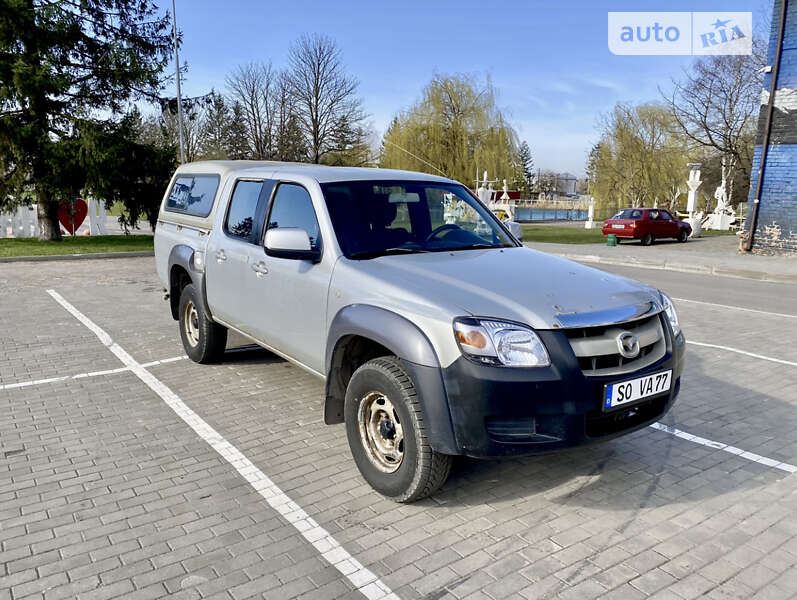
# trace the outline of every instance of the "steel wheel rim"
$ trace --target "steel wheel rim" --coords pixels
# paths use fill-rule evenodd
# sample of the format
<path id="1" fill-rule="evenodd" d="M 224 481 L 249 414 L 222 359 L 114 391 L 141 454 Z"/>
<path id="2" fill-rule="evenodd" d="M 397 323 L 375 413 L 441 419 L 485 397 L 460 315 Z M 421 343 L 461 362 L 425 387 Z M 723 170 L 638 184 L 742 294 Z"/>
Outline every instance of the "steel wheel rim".
<path id="1" fill-rule="evenodd" d="M 186 306 L 183 317 L 185 331 L 187 340 L 192 347 L 199 345 L 199 323 L 198 312 L 193 302 L 189 301 Z"/>
<path id="2" fill-rule="evenodd" d="M 358 415 L 358 429 L 360 434 L 361 444 L 372 464 L 383 473 L 392 473 L 399 469 L 402 463 L 404 455 L 404 443 L 403 428 L 396 410 L 391 401 L 382 392 L 372 391 L 365 395 L 359 402 Z"/>

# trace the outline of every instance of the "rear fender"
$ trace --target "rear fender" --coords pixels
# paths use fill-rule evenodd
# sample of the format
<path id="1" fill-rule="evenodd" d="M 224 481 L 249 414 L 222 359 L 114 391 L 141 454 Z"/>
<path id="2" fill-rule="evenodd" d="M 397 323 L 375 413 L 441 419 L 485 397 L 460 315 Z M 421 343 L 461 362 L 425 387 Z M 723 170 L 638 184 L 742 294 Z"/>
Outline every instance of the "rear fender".
<path id="1" fill-rule="evenodd" d="M 207 315 L 211 314 L 207 301 L 204 270 L 200 271 L 195 268 L 193 259 L 195 250 L 190 246 L 183 244 L 173 246 L 168 259 L 169 289 L 170 306 L 173 319 L 178 320 L 180 296 L 182 285 L 181 279 L 185 274 L 200 293 L 201 307 Z"/>

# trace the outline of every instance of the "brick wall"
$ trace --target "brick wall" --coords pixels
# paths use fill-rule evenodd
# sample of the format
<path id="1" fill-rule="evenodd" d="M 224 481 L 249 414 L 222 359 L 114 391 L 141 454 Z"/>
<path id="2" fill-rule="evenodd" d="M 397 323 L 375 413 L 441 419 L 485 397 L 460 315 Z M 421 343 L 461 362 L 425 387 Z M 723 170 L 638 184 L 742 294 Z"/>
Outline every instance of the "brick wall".
<path id="1" fill-rule="evenodd" d="M 775 95 L 775 103 L 768 150 L 753 248 L 754 252 L 767 253 L 797 254 L 797 0 L 788 0 L 786 23 L 782 48 L 780 68 Z M 760 160 L 771 75 L 765 77 L 757 143 L 752 172 L 751 189 L 749 199 L 751 208 L 754 200 Z M 768 64 L 774 64 L 777 38 L 777 30 L 782 0 L 775 0 L 770 38 Z"/>

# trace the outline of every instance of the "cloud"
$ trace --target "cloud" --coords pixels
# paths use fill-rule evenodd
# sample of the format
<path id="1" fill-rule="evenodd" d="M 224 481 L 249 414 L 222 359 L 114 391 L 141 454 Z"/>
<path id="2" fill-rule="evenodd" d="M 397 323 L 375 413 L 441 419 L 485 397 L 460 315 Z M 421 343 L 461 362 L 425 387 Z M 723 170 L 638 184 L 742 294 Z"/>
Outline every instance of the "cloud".
<path id="1" fill-rule="evenodd" d="M 579 78 L 581 82 L 587 85 L 608 90 L 618 94 L 624 93 L 626 89 L 624 85 L 608 79 L 592 76 L 580 76 Z"/>

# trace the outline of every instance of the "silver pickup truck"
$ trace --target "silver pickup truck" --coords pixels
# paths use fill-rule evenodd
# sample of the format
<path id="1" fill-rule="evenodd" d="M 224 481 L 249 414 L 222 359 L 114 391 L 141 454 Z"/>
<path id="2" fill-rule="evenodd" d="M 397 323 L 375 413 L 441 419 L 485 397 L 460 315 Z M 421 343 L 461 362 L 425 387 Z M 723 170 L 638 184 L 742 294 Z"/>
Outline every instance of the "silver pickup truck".
<path id="1" fill-rule="evenodd" d="M 664 293 L 640 283 L 525 248 L 465 186 L 449 179 L 412 172 L 264 162 L 212 161 L 182 165 L 175 174 L 163 199 L 155 234 L 156 265 L 188 356 L 201 364 L 223 359 L 228 331 L 233 330 L 326 381 L 324 422 L 344 424 L 354 460 L 364 477 L 380 494 L 407 503 L 432 494 L 447 479 L 453 456 L 494 457 L 536 454 L 608 439 L 641 428 L 666 414 L 679 393 L 685 343 L 672 301 Z"/>

